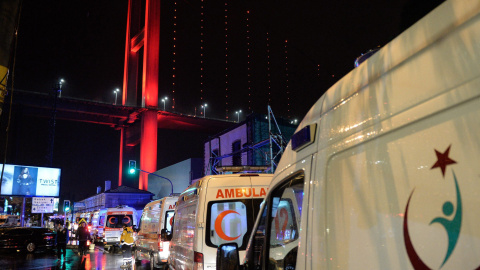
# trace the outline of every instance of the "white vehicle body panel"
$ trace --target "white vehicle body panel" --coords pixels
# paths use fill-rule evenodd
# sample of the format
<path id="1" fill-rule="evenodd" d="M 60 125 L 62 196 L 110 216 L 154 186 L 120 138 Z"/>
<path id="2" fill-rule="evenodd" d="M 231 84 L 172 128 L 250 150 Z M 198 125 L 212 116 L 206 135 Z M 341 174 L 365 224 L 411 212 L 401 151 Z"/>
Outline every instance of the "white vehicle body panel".
<path id="1" fill-rule="evenodd" d="M 91 231 L 92 237 L 93 235 L 95 239 L 103 239 L 104 233 L 105 222 L 107 210 L 107 208 L 105 208 L 94 212 L 92 216 L 92 226 Z"/>
<path id="2" fill-rule="evenodd" d="M 136 256 L 150 260 L 151 256 L 153 256 L 156 265 L 162 264 L 166 263 L 169 253 L 169 247 L 170 241 L 162 241 L 160 236 L 162 229 L 171 229 L 173 222 L 173 213 L 175 209 L 175 204 L 178 200 L 178 196 L 170 196 L 148 203 L 145 207 L 142 214 L 139 231 L 135 243 Z"/>
<path id="3" fill-rule="evenodd" d="M 108 247 L 114 245 L 120 245 L 120 239 L 123 229 L 121 222 L 121 220 L 118 220 L 118 225 L 113 228 L 109 227 L 109 220 L 112 216 L 115 217 L 119 217 L 126 216 L 130 217 L 131 221 L 134 226 L 138 226 L 138 219 L 137 212 L 134 208 L 126 206 L 120 206 L 116 207 L 107 209 L 105 226 L 104 230 L 105 234 L 104 239 L 104 246 Z"/>
<path id="4" fill-rule="evenodd" d="M 203 269 L 216 269 L 216 255 L 217 245 L 226 242 L 235 242 L 246 245 L 249 233 L 247 233 L 253 226 L 259 205 L 265 196 L 271 180 L 272 174 L 227 174 L 225 175 L 211 175 L 203 177 L 191 186 L 180 195 L 175 212 L 175 219 L 173 231 L 173 238 L 170 244 L 170 254 L 168 262 L 172 269 L 194 269 L 194 251 L 203 254 Z"/>
<path id="5" fill-rule="evenodd" d="M 313 143 L 295 151 L 290 141 L 276 170 L 266 201 L 295 172 L 304 172 L 304 194 L 299 238 L 296 246 L 295 269 L 479 269 L 480 261 L 480 168 L 480 1 L 447 1 L 340 80 L 322 96 L 307 114 L 299 126 L 297 132 L 309 126 L 315 131 Z M 268 269 L 273 260 L 277 269 L 283 269 L 282 258 L 293 249 L 290 243 L 282 249 L 264 247 L 268 255 L 258 269 Z M 250 267 L 248 255 L 243 261 Z"/>

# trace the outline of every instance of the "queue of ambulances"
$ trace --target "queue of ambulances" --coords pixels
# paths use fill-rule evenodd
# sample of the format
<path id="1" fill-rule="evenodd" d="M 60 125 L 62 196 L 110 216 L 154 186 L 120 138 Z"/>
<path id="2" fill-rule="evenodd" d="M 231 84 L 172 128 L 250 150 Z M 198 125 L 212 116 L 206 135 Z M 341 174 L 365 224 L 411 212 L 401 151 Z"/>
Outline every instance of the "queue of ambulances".
<path id="1" fill-rule="evenodd" d="M 174 194 L 148 203 L 143 210 L 135 243 L 134 257 L 137 263 L 143 259 L 149 260 L 152 268 L 159 268 L 166 265 L 169 253 L 170 235 L 171 235 L 175 208 L 175 205 L 178 199 L 178 194 Z"/>
<path id="2" fill-rule="evenodd" d="M 444 2 L 424 18 L 381 49 L 335 84 L 318 100 L 307 114 L 292 137 L 278 165 L 263 206 L 251 235 L 246 255 L 238 254 L 238 243 L 225 244 L 218 249 L 217 269 L 480 269 L 480 21 L 480 1 L 459 0 Z"/>
<path id="3" fill-rule="evenodd" d="M 106 250 L 110 250 L 111 247 L 120 246 L 120 239 L 124 224 L 129 227 L 138 226 L 138 216 L 137 212 L 134 208 L 123 205 L 112 208 L 107 208 L 106 215 L 104 231 L 104 246 Z"/>
<path id="4" fill-rule="evenodd" d="M 267 192 L 272 176 L 271 174 L 241 173 L 239 174 L 209 175 L 200 179 L 180 194 L 177 204 L 173 229 L 173 237 L 170 243 L 170 253 L 168 261 L 169 269 L 215 269 L 217 248 L 221 244 L 231 242 L 237 243 L 241 251 L 245 250 L 252 229 L 261 204 Z"/>

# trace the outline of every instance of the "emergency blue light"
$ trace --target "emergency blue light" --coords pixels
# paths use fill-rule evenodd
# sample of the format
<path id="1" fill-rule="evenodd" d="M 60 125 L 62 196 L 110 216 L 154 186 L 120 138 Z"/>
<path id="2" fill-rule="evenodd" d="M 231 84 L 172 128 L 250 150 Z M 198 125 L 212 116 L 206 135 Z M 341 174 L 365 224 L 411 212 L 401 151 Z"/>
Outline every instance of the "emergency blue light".
<path id="1" fill-rule="evenodd" d="M 311 144 L 315 141 L 315 138 L 316 124 L 314 124 L 306 126 L 299 131 L 294 134 L 291 138 L 291 142 L 292 150 L 297 151 L 298 151 Z"/>

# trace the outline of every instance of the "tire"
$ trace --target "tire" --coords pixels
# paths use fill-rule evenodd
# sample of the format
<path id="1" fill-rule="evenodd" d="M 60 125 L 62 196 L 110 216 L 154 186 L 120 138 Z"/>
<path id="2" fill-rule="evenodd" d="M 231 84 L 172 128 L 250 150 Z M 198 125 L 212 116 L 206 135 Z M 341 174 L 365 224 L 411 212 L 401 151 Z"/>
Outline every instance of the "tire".
<path id="1" fill-rule="evenodd" d="M 26 249 L 28 253 L 34 253 L 36 251 L 37 247 L 35 243 L 33 242 L 28 242 L 26 246 Z"/>
<path id="2" fill-rule="evenodd" d="M 150 257 L 150 270 L 154 270 L 158 269 L 156 266 L 155 262 L 155 258 L 153 254 L 151 254 Z"/>
<path id="3" fill-rule="evenodd" d="M 141 265 L 141 259 L 138 253 L 139 253 L 136 249 L 134 252 L 134 257 L 135 263 L 137 266 Z"/>

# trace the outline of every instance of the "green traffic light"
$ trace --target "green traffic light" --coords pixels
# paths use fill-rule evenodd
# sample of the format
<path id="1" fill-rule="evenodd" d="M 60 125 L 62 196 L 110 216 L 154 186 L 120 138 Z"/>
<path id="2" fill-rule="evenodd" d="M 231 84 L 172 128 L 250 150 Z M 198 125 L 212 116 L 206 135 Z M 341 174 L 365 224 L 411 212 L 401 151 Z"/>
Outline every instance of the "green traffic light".
<path id="1" fill-rule="evenodd" d="M 129 174 L 135 174 L 136 170 L 136 161 L 134 160 L 129 160 Z"/>

